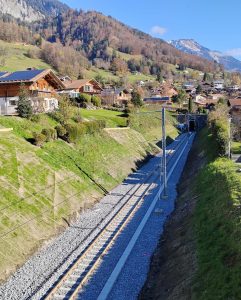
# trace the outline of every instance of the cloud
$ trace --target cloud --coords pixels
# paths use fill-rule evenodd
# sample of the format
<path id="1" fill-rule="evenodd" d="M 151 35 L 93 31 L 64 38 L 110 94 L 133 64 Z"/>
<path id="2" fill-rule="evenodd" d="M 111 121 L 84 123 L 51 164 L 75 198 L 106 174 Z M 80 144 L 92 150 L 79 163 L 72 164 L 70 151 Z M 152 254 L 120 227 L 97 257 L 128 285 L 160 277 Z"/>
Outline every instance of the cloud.
<path id="1" fill-rule="evenodd" d="M 157 26 L 153 26 L 150 31 L 151 34 L 156 35 L 161 35 L 161 36 L 165 34 L 167 31 L 167 29 L 163 27 Z"/>
<path id="2" fill-rule="evenodd" d="M 226 55 L 234 56 L 239 57 L 241 57 L 241 48 L 234 48 L 236 49 L 231 49 L 225 52 Z"/>

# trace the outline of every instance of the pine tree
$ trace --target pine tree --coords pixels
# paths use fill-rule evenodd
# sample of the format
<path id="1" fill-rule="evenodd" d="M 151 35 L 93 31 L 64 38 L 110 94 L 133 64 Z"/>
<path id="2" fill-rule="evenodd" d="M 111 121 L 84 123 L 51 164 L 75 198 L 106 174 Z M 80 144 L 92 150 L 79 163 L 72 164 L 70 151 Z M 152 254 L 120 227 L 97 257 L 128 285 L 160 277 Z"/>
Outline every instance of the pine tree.
<path id="1" fill-rule="evenodd" d="M 25 118 L 29 118 L 33 115 L 32 104 L 31 106 L 31 101 L 29 98 L 29 93 L 24 84 L 21 84 L 19 98 L 18 104 L 16 109 L 20 117 Z"/>
<path id="2" fill-rule="evenodd" d="M 200 94 L 202 91 L 202 89 L 201 85 L 198 85 L 196 91 L 197 94 Z"/>
<path id="3" fill-rule="evenodd" d="M 190 114 L 193 110 L 193 101 L 191 97 L 189 99 L 188 106 L 188 110 Z"/>
<path id="4" fill-rule="evenodd" d="M 137 91 L 133 91 L 132 93 L 132 97 L 131 101 L 134 105 L 135 106 L 142 106 L 143 104 L 143 103 L 140 93 Z"/>

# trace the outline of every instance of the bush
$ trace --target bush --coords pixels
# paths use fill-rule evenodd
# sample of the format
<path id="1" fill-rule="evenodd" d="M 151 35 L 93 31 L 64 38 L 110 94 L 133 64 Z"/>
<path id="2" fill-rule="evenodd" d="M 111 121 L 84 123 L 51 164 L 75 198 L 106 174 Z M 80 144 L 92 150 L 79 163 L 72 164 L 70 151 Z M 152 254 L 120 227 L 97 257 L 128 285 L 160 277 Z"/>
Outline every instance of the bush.
<path id="1" fill-rule="evenodd" d="M 220 120 L 214 121 L 212 131 L 217 143 L 218 147 L 218 151 L 220 156 L 224 156 L 227 154 L 228 142 L 229 137 L 228 135 L 228 131 L 227 122 L 224 122 Z"/>
<path id="2" fill-rule="evenodd" d="M 60 138 L 62 138 L 66 135 L 67 131 L 65 127 L 60 125 L 59 125 L 55 127 L 56 133 L 57 131 L 57 136 Z"/>
<path id="3" fill-rule="evenodd" d="M 58 122 L 59 123 L 63 124 L 64 122 L 64 118 L 62 114 L 58 111 L 54 111 L 56 112 L 49 112 L 48 115 L 50 117 L 54 120 Z"/>
<path id="4" fill-rule="evenodd" d="M 218 105 L 215 110 L 210 113 L 208 117 L 209 125 L 209 126 L 214 137 L 217 143 L 218 150 L 218 154 L 221 156 L 225 156 L 227 153 L 228 146 L 229 140 L 228 123 L 227 114 L 227 110 L 226 106 L 220 105 Z"/>
<path id="5" fill-rule="evenodd" d="M 44 134 L 40 133 L 38 133 L 34 132 L 33 134 L 34 144 L 39 147 L 42 147 L 44 143 L 45 141 L 46 143 L 46 136 Z"/>
<path id="6" fill-rule="evenodd" d="M 57 133 L 55 129 L 51 128 L 46 128 L 48 129 L 43 129 L 41 133 L 42 134 L 46 137 L 46 141 L 49 142 L 53 140 L 56 140 L 57 138 Z"/>
<path id="7" fill-rule="evenodd" d="M 94 105 L 97 107 L 100 107 L 101 105 L 101 101 L 100 97 L 99 97 L 95 95 L 93 95 L 91 101 L 93 104 Z"/>
<path id="8" fill-rule="evenodd" d="M 33 122 L 38 123 L 40 120 L 40 115 L 39 114 L 35 114 L 31 116 L 30 120 Z"/>
<path id="9" fill-rule="evenodd" d="M 25 118 L 26 118 L 30 119 L 33 114 L 33 111 L 31 102 L 29 94 L 29 91 L 26 89 L 24 84 L 21 84 L 20 89 L 18 104 L 16 110 L 20 117 Z"/>
<path id="10" fill-rule="evenodd" d="M 104 128 L 106 127 L 106 122 L 103 120 L 97 120 L 93 121 L 85 122 L 83 124 L 85 125 L 86 129 L 86 133 L 91 134 L 95 134 L 93 133 L 99 132 Z"/>
<path id="11" fill-rule="evenodd" d="M 83 122 L 82 124 L 66 124 L 65 128 L 67 133 L 66 136 L 67 140 L 69 143 L 73 143 L 77 142 L 80 138 L 82 136 L 86 133 L 86 127 Z"/>
<path id="12" fill-rule="evenodd" d="M 79 102 L 91 103 L 91 96 L 87 94 L 80 94 L 79 98 Z"/>

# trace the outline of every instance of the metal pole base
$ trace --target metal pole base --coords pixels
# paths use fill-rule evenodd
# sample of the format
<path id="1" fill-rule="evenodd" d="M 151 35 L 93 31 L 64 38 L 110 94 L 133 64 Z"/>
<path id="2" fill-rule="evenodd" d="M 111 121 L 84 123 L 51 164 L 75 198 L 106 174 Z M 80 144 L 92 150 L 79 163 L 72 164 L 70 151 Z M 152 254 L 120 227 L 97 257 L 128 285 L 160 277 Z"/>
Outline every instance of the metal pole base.
<path id="1" fill-rule="evenodd" d="M 167 191 L 163 191 L 163 192 L 160 196 L 160 200 L 163 199 L 163 200 L 167 200 L 168 199 L 168 195 Z"/>

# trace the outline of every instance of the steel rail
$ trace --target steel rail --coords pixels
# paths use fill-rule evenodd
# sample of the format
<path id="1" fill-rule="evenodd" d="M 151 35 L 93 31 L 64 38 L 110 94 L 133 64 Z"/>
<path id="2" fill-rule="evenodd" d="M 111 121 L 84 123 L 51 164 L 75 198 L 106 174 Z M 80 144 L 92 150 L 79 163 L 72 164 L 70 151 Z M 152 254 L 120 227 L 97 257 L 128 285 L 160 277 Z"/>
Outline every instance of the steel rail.
<path id="1" fill-rule="evenodd" d="M 161 167 L 158 166 L 146 177 L 144 182 L 139 185 L 118 210 L 99 233 L 98 233 L 90 243 L 82 252 L 79 256 L 66 271 L 66 272 L 60 279 L 54 287 L 49 290 L 42 299 L 48 300 L 58 298 L 56 295 L 71 276 L 78 268 L 91 251 L 96 245 L 100 244 L 100 248 L 93 259 L 85 270 L 87 270 L 83 276 L 82 273 L 73 285 L 69 289 L 69 291 L 66 291 L 65 295 L 68 294 L 68 298 L 62 294 L 62 299 L 74 299 L 93 272 L 97 267 L 102 258 L 108 251 L 112 246 L 114 242 L 132 218 L 133 216 L 139 208 L 146 194 L 155 183 L 155 182 L 160 175 L 156 175 L 156 171 Z M 185 143 L 189 136 L 183 138 L 178 142 L 174 149 L 169 149 L 173 151 L 168 153 L 168 158 L 167 162 L 169 166 L 171 161 L 175 158 L 175 155 L 180 147 Z M 152 181 L 144 188 L 144 190 L 140 196 L 139 195 L 137 200 L 133 198 L 137 197 L 136 194 L 143 186 L 145 186 L 152 177 L 154 177 Z M 104 243 L 101 243 L 101 238 L 104 238 Z M 118 217 L 122 217 L 118 224 Z M 127 192 L 129 193 L 134 187 L 133 187 Z M 106 233 L 108 237 L 104 237 Z M 132 200 L 134 202 L 130 204 Z M 128 208 L 129 205 L 132 208 Z M 59 294 L 59 299 L 61 296 Z M 117 225 L 114 223 L 117 222 Z"/>

